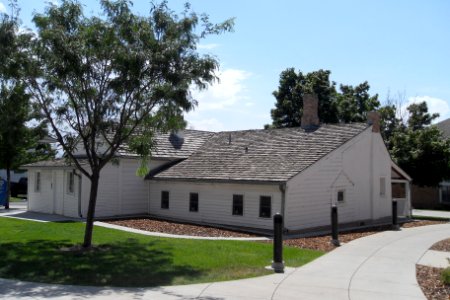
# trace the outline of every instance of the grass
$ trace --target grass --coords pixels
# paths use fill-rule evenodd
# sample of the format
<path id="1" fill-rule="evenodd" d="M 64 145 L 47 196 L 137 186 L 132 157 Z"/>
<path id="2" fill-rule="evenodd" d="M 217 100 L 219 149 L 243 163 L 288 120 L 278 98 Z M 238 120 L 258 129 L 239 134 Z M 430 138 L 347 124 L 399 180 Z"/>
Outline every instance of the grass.
<path id="1" fill-rule="evenodd" d="M 267 243 L 235 241 L 214 241 L 158 238 L 99 227 L 95 227 L 93 242 L 97 246 L 94 251 L 81 252 L 64 250 L 82 241 L 84 232 L 84 224 L 76 222 L 52 223 L 41 223 L 0 217 L 0 227 L 2 231 L 0 242 L 0 277 L 38 282 L 81 285 L 137 287 L 196 283 L 237 279 L 269 274 L 263 267 L 270 264 L 272 255 L 272 245 Z M 323 252 L 284 247 L 284 259 L 287 266 L 300 266 L 320 256 Z"/>
<path id="2" fill-rule="evenodd" d="M 442 271 L 441 277 L 443 281 L 446 285 L 450 285 L 450 267 L 447 268 Z"/>
<path id="3" fill-rule="evenodd" d="M 422 220 L 437 221 L 443 221 L 447 222 L 450 221 L 450 219 L 449 218 L 441 217 L 425 216 L 420 216 L 414 215 L 413 214 L 412 219 L 418 220 Z"/>
<path id="4" fill-rule="evenodd" d="M 10 202 L 23 202 L 23 198 L 16 197 L 12 197 L 11 195 L 10 200 Z"/>

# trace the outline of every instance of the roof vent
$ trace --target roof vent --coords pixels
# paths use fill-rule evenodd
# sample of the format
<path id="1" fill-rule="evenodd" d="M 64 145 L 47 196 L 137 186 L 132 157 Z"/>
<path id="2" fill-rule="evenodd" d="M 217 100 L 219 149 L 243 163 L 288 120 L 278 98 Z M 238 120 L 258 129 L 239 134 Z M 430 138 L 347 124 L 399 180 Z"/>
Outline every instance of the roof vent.
<path id="1" fill-rule="evenodd" d="M 230 145 L 232 141 L 231 134 L 232 133 L 229 133 L 229 140 L 228 141 Z"/>
<path id="2" fill-rule="evenodd" d="M 248 149 L 249 151 L 248 147 L 245 147 L 245 153 L 248 153 Z"/>

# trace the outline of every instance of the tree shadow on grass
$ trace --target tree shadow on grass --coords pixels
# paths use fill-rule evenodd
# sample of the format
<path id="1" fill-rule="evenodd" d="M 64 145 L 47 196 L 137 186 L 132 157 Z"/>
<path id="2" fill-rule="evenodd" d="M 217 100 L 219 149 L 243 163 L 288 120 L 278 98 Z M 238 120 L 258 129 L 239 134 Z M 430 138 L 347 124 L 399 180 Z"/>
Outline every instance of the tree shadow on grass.
<path id="1" fill-rule="evenodd" d="M 203 275 L 202 271 L 189 266 L 178 266 L 173 264 L 172 252 L 170 247 L 157 241 L 143 243 L 133 239 L 129 239 L 125 242 L 115 243 L 100 246 L 91 251 L 68 251 L 74 245 L 66 241 L 36 240 L 23 243 L 6 243 L 0 244 L 0 278 L 5 278 L 33 282 L 91 286 L 142 287 L 150 287 L 173 284 L 174 279 L 185 277 L 191 278 Z"/>

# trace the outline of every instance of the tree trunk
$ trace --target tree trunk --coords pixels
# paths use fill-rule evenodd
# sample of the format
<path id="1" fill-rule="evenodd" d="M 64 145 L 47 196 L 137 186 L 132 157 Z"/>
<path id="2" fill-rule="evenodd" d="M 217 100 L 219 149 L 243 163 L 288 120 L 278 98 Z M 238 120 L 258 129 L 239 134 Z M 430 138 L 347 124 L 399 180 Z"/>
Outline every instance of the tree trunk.
<path id="1" fill-rule="evenodd" d="M 9 209 L 9 205 L 11 193 L 10 189 L 11 187 L 11 179 L 10 168 L 10 164 L 8 163 L 6 164 L 7 182 L 7 194 L 5 206 L 5 209 Z"/>
<path id="2" fill-rule="evenodd" d="M 99 180 L 99 171 L 95 170 L 93 170 L 92 177 L 90 178 L 91 182 L 91 186 L 90 193 L 88 209 L 86 221 L 85 235 L 84 239 L 83 248 L 87 248 L 91 247 L 92 243 L 93 226 L 97 196 Z"/>

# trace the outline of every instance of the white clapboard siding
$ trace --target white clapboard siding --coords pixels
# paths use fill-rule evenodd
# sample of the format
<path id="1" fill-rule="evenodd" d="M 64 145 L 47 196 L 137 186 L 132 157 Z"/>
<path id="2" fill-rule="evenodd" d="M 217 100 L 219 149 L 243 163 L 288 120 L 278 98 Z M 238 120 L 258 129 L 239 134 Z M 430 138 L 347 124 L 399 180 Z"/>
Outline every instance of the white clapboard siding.
<path id="1" fill-rule="evenodd" d="M 337 193 L 339 189 L 345 191 L 345 201 L 338 204 L 339 222 L 343 223 L 364 220 L 376 220 L 390 215 L 390 189 L 386 187 L 386 193 L 385 197 L 380 197 L 379 188 L 380 177 L 385 177 L 387 187 L 390 187 L 390 157 L 379 134 L 372 133 L 369 129 L 326 156 L 303 172 L 295 176 L 288 181 L 286 195 L 286 211 L 285 226 L 290 230 L 299 230 L 313 227 L 326 226 L 330 224 L 330 214 L 331 204 L 336 202 Z M 371 165 L 371 156 L 374 161 Z"/>
<path id="2" fill-rule="evenodd" d="M 78 206 L 79 196 L 79 187 L 80 181 L 78 176 L 74 176 L 74 186 L 73 193 L 70 192 L 68 187 L 68 183 L 69 173 L 73 171 L 71 170 L 66 170 L 65 169 L 63 178 L 64 186 L 63 192 L 64 206 L 64 215 L 66 216 L 75 217 L 79 217 L 79 210 Z M 79 171 L 76 172 L 79 173 Z"/>
<path id="3" fill-rule="evenodd" d="M 136 172 L 139 167 L 139 160 L 135 159 L 122 159 L 121 162 L 121 214 L 127 215 L 132 214 L 146 214 L 148 209 L 148 186 L 144 179 L 136 175 Z M 150 170 L 157 167 L 163 162 L 151 161 L 150 166 Z"/>
<path id="4" fill-rule="evenodd" d="M 138 214 L 145 214 L 148 210 L 148 185 L 144 178 L 137 176 L 136 172 L 139 166 L 139 159 L 123 158 L 116 163 L 109 163 L 103 168 L 100 174 L 100 179 L 97 197 L 96 210 L 95 216 L 100 217 L 105 217 Z M 88 205 L 90 190 L 90 182 L 88 178 L 83 175 L 82 182 L 82 214 L 84 218 L 87 214 Z M 166 160 L 151 160 L 149 167 L 151 169 L 158 167 L 169 162 Z"/>
<path id="5" fill-rule="evenodd" d="M 271 218 L 259 218 L 259 208 L 260 196 L 271 196 L 272 200 L 272 215 L 281 210 L 281 194 L 278 185 L 230 184 L 232 183 L 210 183 L 176 182 L 150 181 L 150 205 L 149 214 L 164 217 L 175 218 L 181 220 L 236 226 L 269 229 L 273 228 L 273 222 Z M 232 204 L 233 194 L 242 194 L 244 197 L 244 212 L 243 216 L 238 216 L 232 215 Z M 189 212 L 189 201 L 190 193 L 198 193 L 199 197 L 199 212 Z M 169 191 L 169 209 L 161 209 L 161 191 Z"/>
<path id="6" fill-rule="evenodd" d="M 54 207 L 53 199 L 52 180 L 52 171 L 50 170 L 34 169 L 29 171 L 28 176 L 28 197 L 33 200 L 29 202 L 29 210 L 32 211 L 47 213 L 52 214 Z M 41 182 L 40 186 L 40 190 L 36 192 L 36 175 L 39 171 L 40 173 Z"/>

